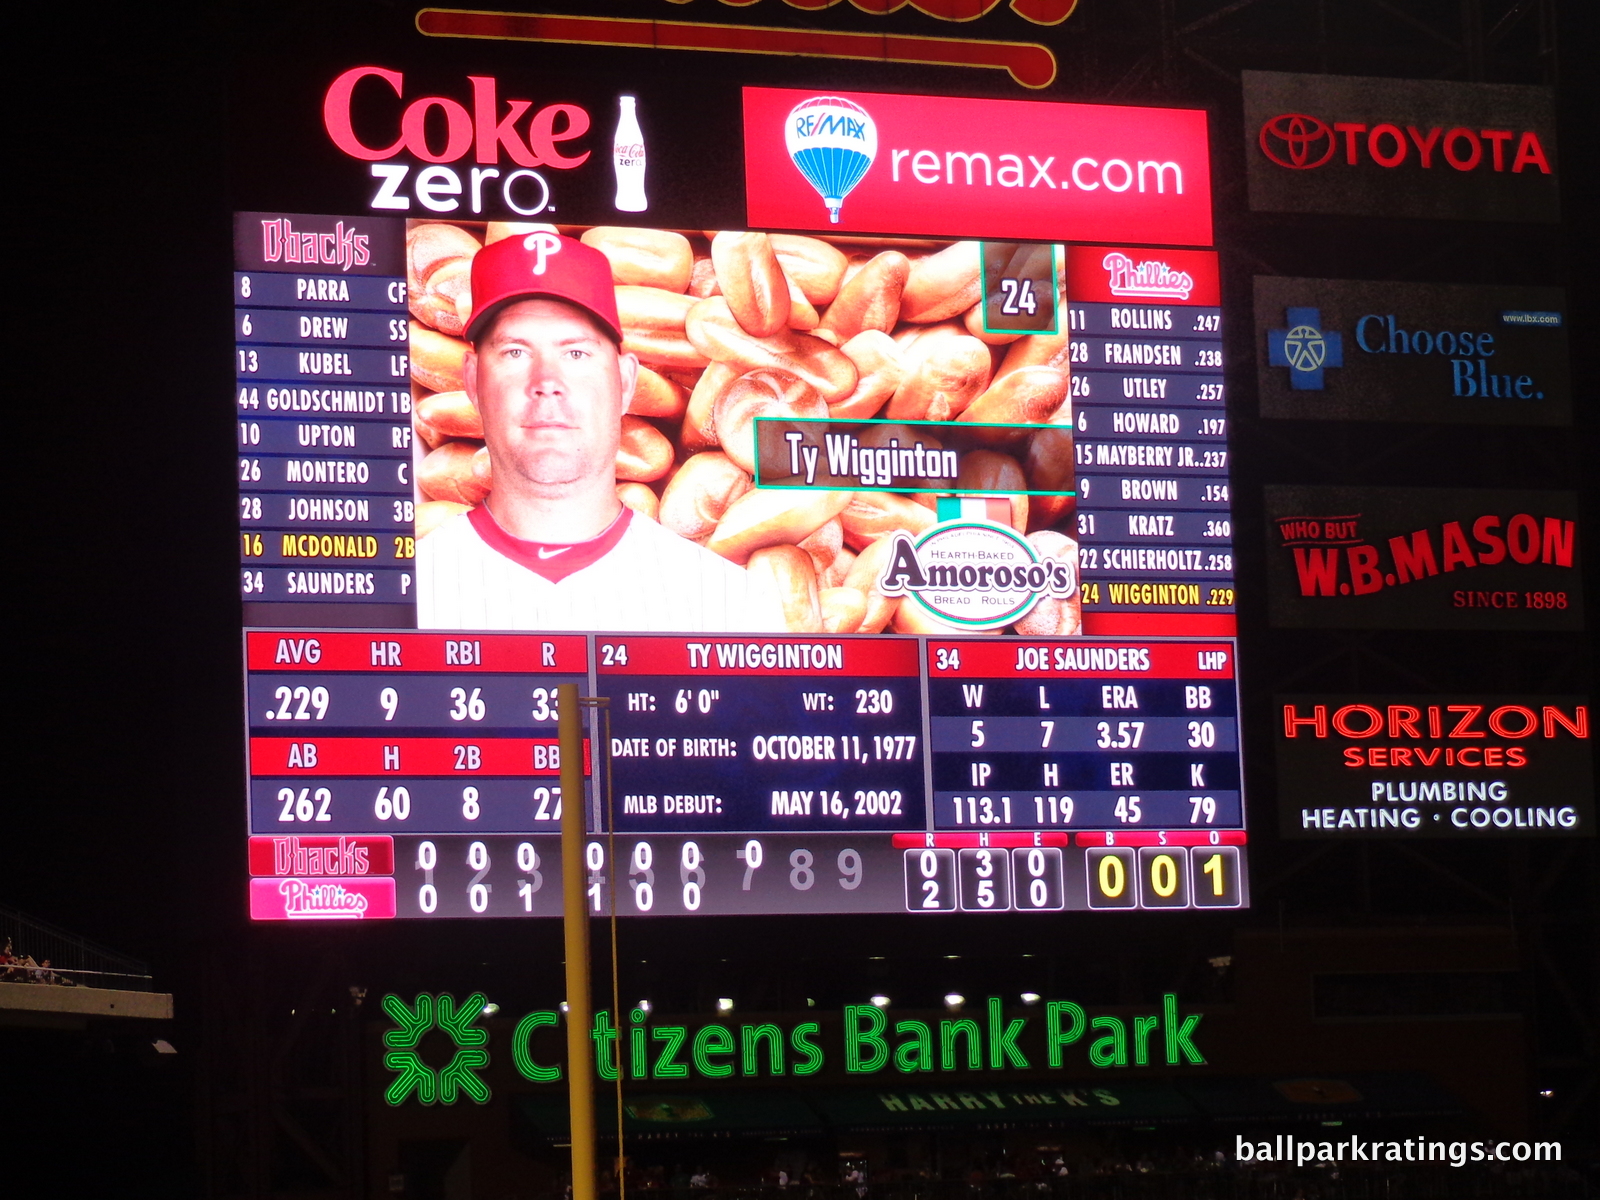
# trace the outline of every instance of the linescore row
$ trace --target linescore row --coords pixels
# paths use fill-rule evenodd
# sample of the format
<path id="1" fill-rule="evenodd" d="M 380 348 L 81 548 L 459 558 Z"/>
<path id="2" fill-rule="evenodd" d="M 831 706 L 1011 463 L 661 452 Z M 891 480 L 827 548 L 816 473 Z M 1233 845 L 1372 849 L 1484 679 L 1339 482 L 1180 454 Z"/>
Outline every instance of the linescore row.
<path id="1" fill-rule="evenodd" d="M 908 836 L 816 839 L 702 837 L 643 839 L 621 836 L 590 839 L 584 849 L 586 907 L 595 915 L 672 916 L 876 912 L 949 913 L 1042 912 L 1239 907 L 1248 894 L 1239 837 L 1175 844 L 1074 846 L 1061 836 L 1035 835 L 1027 845 L 911 845 Z M 253 838 L 251 891 L 257 917 L 322 915 L 292 912 L 296 899 L 341 889 L 363 916 L 420 919 L 560 916 L 562 901 L 559 838 L 548 836 L 522 838 L 344 838 L 327 855 L 361 853 L 361 863 L 396 873 L 338 877 L 284 876 L 283 870 L 307 866 L 301 842 L 331 843 L 333 839 Z"/>

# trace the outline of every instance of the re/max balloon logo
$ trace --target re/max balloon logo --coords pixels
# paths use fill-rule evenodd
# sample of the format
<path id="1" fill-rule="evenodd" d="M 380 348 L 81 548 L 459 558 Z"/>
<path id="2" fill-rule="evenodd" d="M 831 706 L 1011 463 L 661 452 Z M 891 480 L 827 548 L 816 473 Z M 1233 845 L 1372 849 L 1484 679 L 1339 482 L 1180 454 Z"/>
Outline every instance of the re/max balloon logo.
<path id="1" fill-rule="evenodd" d="M 876 157 L 878 143 L 876 122 L 864 108 L 843 98 L 823 96 L 804 101 L 791 111 L 785 129 L 786 148 L 795 165 L 820 195 L 829 212 L 830 223 L 838 224 L 843 200 L 864 176 Z"/>

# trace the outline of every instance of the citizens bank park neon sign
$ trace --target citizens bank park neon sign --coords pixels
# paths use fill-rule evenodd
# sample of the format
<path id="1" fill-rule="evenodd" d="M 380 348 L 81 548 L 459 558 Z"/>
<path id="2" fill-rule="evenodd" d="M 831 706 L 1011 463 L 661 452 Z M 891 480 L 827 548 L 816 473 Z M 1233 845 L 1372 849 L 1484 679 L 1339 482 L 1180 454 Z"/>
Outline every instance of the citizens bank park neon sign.
<path id="1" fill-rule="evenodd" d="M 813 1077 L 838 1062 L 851 1077 L 878 1076 L 909 1082 L 914 1077 L 960 1072 L 1001 1072 L 1066 1066 L 1070 1050 L 1099 1070 L 1151 1065 L 1205 1065 L 1194 1039 L 1202 1014 L 1180 1012 L 1177 995 L 1165 994 L 1159 1012 L 1126 1016 L 1092 1015 L 1072 1001 L 1046 1001 L 1035 1016 L 1007 1016 L 1000 997 L 988 997 L 981 1017 L 952 1016 L 941 1020 L 899 1019 L 876 1005 L 844 1005 L 839 1026 L 828 1035 L 815 1019 L 783 1026 L 771 1021 L 733 1025 L 714 1021 L 699 1025 L 653 1023 L 645 1007 L 631 1009 L 624 1028 L 617 1028 L 608 1009 L 597 1010 L 589 1033 L 597 1076 L 603 1080 L 662 1081 Z M 490 1006 L 480 991 L 459 1002 L 450 994 L 418 994 L 410 1002 L 390 993 L 381 1004 L 394 1025 L 382 1035 L 384 1065 L 393 1075 L 384 1092 L 388 1105 L 454 1103 L 462 1094 L 482 1105 L 491 1099 L 491 1087 L 481 1076 L 491 1063 L 490 1031 L 478 1025 Z M 564 1018 L 559 1010 L 535 1010 L 517 1020 L 510 1037 L 510 1060 L 519 1077 L 533 1083 L 558 1083 L 565 1077 L 561 1065 L 536 1060 L 532 1040 L 541 1029 L 558 1029 Z M 424 1056 L 420 1046 L 425 1036 L 434 1030 L 444 1033 L 449 1052 Z M 968 1086 L 981 1088 L 981 1075 Z M 1086 1104 L 1081 1096 L 1065 1103 Z"/>

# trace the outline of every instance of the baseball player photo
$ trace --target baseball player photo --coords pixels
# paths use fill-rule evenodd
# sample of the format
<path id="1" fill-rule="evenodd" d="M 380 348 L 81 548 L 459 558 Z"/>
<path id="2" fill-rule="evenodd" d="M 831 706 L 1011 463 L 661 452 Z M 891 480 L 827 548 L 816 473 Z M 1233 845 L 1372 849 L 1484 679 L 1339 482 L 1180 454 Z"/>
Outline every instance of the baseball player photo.
<path id="1" fill-rule="evenodd" d="M 451 516 L 418 540 L 416 566 L 418 625 L 423 629 L 779 632 L 787 627 L 778 595 L 759 577 L 622 504 L 617 493 L 616 466 L 622 423 L 638 382 L 639 359 L 624 350 L 611 264 L 601 251 L 553 232 L 539 231 L 497 240 L 472 257 L 463 336 L 470 347 L 462 359 L 462 388 L 481 421 L 491 483 L 481 501 Z"/>

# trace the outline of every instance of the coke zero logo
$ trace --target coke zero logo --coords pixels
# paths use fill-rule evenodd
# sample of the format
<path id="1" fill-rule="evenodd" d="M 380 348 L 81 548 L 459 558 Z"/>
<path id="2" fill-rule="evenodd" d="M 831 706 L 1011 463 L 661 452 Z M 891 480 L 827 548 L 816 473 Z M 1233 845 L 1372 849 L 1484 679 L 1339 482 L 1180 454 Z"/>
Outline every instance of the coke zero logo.
<path id="1" fill-rule="evenodd" d="M 1329 161 L 1337 149 L 1334 131 L 1328 124 L 1316 117 L 1297 113 L 1285 113 L 1271 119 L 1261 127 L 1258 140 L 1261 150 L 1271 161 L 1282 167 L 1298 170 L 1316 168 Z"/>
<path id="2" fill-rule="evenodd" d="M 588 149 L 568 154 L 564 145 L 584 136 L 592 126 L 589 112 L 580 105 L 559 102 L 536 109 L 529 99 L 499 99 L 497 79 L 487 76 L 466 76 L 472 90 L 471 105 L 447 96 L 421 96 L 406 102 L 403 73 L 374 66 L 359 66 L 343 72 L 330 85 L 323 98 L 323 125 L 332 143 L 347 156 L 371 164 L 370 173 L 379 185 L 368 206 L 377 210 L 408 211 L 415 204 L 434 213 L 449 214 L 463 209 L 477 216 L 494 207 L 493 192 L 498 191 L 501 206 L 520 216 L 533 216 L 551 207 L 551 184 L 536 168 L 570 170 L 582 166 L 592 155 Z M 390 162 L 403 154 L 417 162 Z M 479 166 L 458 167 L 468 157 Z M 362 85 L 362 101 L 356 102 L 357 85 Z M 502 170 L 502 151 L 510 163 Z"/>

